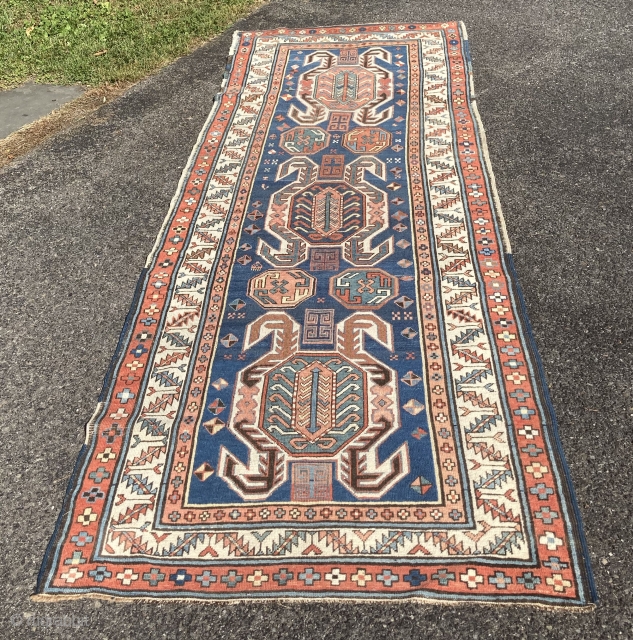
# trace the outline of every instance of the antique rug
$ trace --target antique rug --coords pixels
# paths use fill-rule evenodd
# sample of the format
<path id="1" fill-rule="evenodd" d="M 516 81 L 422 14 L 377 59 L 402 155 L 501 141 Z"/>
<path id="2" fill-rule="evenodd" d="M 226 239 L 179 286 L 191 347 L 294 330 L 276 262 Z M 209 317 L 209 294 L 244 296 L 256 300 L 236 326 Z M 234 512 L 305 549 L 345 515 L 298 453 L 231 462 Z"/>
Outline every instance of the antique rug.
<path id="1" fill-rule="evenodd" d="M 583 607 L 596 601 L 581 526 L 541 369 L 518 288 L 473 93 L 467 36 L 462 23 L 371 25 L 238 33 L 235 37 L 222 90 L 198 140 L 141 279 L 40 574 L 36 599 L 87 597 L 226 600 L 301 599 L 463 601 Z"/>

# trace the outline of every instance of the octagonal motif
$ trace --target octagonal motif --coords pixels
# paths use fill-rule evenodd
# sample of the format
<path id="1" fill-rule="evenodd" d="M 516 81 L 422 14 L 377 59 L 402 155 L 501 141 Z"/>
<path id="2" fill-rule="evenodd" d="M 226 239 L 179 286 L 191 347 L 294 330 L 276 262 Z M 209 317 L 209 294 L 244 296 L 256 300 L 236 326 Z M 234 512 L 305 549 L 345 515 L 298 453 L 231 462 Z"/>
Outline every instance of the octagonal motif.
<path id="1" fill-rule="evenodd" d="M 285 132 L 281 135 L 279 144 L 287 152 L 293 154 L 305 154 L 307 155 L 319 152 L 329 144 L 330 136 L 326 131 L 317 127 L 295 127 Z"/>
<path id="2" fill-rule="evenodd" d="M 302 190 L 293 197 L 290 205 L 289 218 L 289 227 L 312 244 L 318 244 L 329 243 L 338 244 L 351 236 L 365 226 L 365 198 L 363 194 L 345 182 L 329 183 L 318 182 Z"/>
<path id="3" fill-rule="evenodd" d="M 319 74 L 316 79 L 315 98 L 330 110 L 341 111 L 354 111 L 366 105 L 376 97 L 376 77 L 373 72 L 365 68 L 336 65 Z"/>
<path id="4" fill-rule="evenodd" d="M 358 127 L 346 133 L 343 139 L 343 145 L 352 152 L 360 154 L 371 153 L 377 153 L 388 147 L 391 143 L 391 133 L 384 130 L 378 127 Z"/>
<path id="5" fill-rule="evenodd" d="M 380 308 L 390 300 L 398 295 L 398 279 L 382 270 L 375 269 L 349 269 L 330 278 L 330 294 L 348 309 L 363 310 L 375 310 Z"/>
<path id="6" fill-rule="evenodd" d="M 367 412 L 365 394 L 366 383 L 363 371 L 340 355 L 332 352 L 313 354 L 298 353 L 266 374 L 263 399 L 264 409 L 259 426 L 289 454 L 294 457 L 332 456 L 357 436 L 365 428 Z"/>
<path id="7" fill-rule="evenodd" d="M 299 269 L 277 269 L 263 272 L 249 280 L 248 287 L 248 295 L 264 308 L 293 308 L 314 295 L 316 281 L 314 277 Z"/>

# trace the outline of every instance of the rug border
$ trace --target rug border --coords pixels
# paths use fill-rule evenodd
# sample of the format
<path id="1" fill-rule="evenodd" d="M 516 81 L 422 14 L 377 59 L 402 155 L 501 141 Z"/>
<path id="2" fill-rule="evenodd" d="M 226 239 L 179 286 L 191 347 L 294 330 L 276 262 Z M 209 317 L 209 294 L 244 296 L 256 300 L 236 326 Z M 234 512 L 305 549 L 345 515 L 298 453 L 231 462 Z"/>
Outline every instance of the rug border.
<path id="1" fill-rule="evenodd" d="M 553 441 L 552 451 L 563 472 L 565 486 L 561 486 L 573 512 L 570 524 L 579 542 L 580 564 L 584 565 L 585 575 L 591 603 L 595 605 L 599 600 L 597 593 L 585 531 L 571 474 L 564 452 L 559 431 L 559 426 L 548 385 L 543 364 L 535 338 L 515 264 L 511 245 L 492 167 L 485 130 L 478 107 L 475 89 L 469 38 L 465 24 L 459 20 L 459 27 L 462 33 L 462 41 L 464 45 L 464 54 L 468 64 L 469 87 L 471 95 L 471 108 L 475 118 L 480 138 L 480 144 L 485 163 L 494 202 L 493 213 L 499 224 L 505 249 L 504 260 L 510 275 L 509 282 L 516 294 L 518 317 L 524 330 L 531 358 L 537 368 L 538 376 L 534 376 L 534 383 L 539 388 L 549 419 L 549 428 Z"/>
<path id="2" fill-rule="evenodd" d="M 141 296 L 149 270 L 149 266 L 160 247 L 160 241 L 176 208 L 179 197 L 201 145 L 220 105 L 220 101 L 225 89 L 242 32 L 237 30 L 232 34 L 232 42 L 226 58 L 225 68 L 219 91 L 213 97 L 210 110 L 203 124 L 183 170 L 166 214 L 135 285 L 134 293 L 119 336 L 116 347 L 105 374 L 95 409 L 84 427 L 84 440 L 74 466 L 65 491 L 61 508 L 48 544 L 38 573 L 35 591 L 30 597 L 34 599 L 46 595 L 56 599 L 64 594 L 45 594 L 43 590 L 46 573 L 52 563 L 54 544 L 60 536 L 64 518 L 68 514 L 73 492 L 79 481 L 80 470 L 90 447 L 91 441 L 95 436 L 94 428 L 99 415 L 104 407 L 108 392 L 113 390 L 114 383 L 113 377 L 135 314 L 135 310 L 141 300 Z M 78 597 L 73 594 L 68 594 L 73 598 Z"/>
<path id="3" fill-rule="evenodd" d="M 581 582 L 585 582 L 589 597 L 586 602 L 570 601 L 555 603 L 548 597 L 549 603 L 522 599 L 486 600 L 472 599 L 461 594 L 439 598 L 404 593 L 398 596 L 361 598 L 341 593 L 334 597 L 315 594 L 308 596 L 267 596 L 212 599 L 175 593 L 161 597 L 154 596 L 112 595 L 96 589 L 74 593 L 45 593 L 46 575 L 54 559 L 54 548 L 62 532 L 64 520 L 68 515 L 83 464 L 95 434 L 94 427 L 113 383 L 113 377 L 142 294 L 151 263 L 161 246 L 161 240 L 175 210 L 184 184 L 223 96 L 242 33 L 239 29 L 234 31 L 220 90 L 214 97 L 211 108 L 185 166 L 153 246 L 146 259 L 136 284 L 134 294 L 120 334 L 114 354 L 107 369 L 95 410 L 85 426 L 85 438 L 72 471 L 53 533 L 48 543 L 38 575 L 35 591 L 29 598 L 35 602 L 49 602 L 67 600 L 90 599 L 118 602 L 201 602 L 224 605 L 249 604 L 257 602 L 330 602 L 353 604 L 408 602 L 443 606 L 476 604 L 490 607 L 516 605 L 525 606 L 554 611 L 587 612 L 595 609 L 598 599 L 584 528 L 569 468 L 566 461 L 559 433 L 559 428 L 546 379 L 543 365 L 535 340 L 514 262 L 512 251 L 490 158 L 485 131 L 478 108 L 475 91 L 469 37 L 463 21 L 455 21 L 461 33 L 462 48 L 467 67 L 470 101 L 493 202 L 492 213 L 499 229 L 504 251 L 503 258 L 510 276 L 508 280 L 516 295 L 517 316 L 522 326 L 531 358 L 539 374 L 533 379 L 540 392 L 549 421 L 548 430 L 552 438 L 551 451 L 559 464 L 564 481 L 560 487 L 565 500 L 572 507 L 568 524 L 578 543 L 578 565 Z M 311 28 L 330 28 L 344 25 L 329 25 Z M 385 23 L 362 23 L 368 27 Z"/>

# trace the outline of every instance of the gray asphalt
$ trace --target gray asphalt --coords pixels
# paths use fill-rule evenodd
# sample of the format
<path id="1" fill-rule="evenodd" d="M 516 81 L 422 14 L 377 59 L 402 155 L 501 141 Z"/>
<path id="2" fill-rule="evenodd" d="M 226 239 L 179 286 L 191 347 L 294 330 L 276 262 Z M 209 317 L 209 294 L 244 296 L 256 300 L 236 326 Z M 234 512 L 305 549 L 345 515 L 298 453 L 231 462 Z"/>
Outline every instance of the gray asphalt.
<path id="1" fill-rule="evenodd" d="M 85 122 L 0 172 L 0 274 L 2 289 L 0 311 L 0 538 L 3 557 L 0 563 L 0 636 L 15 638 L 78 637 L 92 638 L 373 639 L 448 638 L 633 638 L 632 494 L 633 374 L 632 324 L 633 272 L 630 163 L 632 156 L 631 114 L 633 75 L 629 59 L 633 17 L 629 0 L 540 0 L 470 1 L 298 0 L 270 2 L 236 26 L 240 29 L 398 21 L 463 20 L 468 27 L 478 99 L 520 279 L 560 423 L 560 435 L 578 494 L 601 602 L 591 614 L 559 613 L 527 607 L 317 604 L 214 605 L 175 603 L 125 605 L 90 601 L 38 604 L 28 601 L 89 418 L 133 294 L 135 283 L 167 210 L 185 162 L 217 92 L 231 38 L 230 31 L 143 82 Z M 78 632 L 46 627 L 45 616 L 72 615 L 83 628 Z"/>

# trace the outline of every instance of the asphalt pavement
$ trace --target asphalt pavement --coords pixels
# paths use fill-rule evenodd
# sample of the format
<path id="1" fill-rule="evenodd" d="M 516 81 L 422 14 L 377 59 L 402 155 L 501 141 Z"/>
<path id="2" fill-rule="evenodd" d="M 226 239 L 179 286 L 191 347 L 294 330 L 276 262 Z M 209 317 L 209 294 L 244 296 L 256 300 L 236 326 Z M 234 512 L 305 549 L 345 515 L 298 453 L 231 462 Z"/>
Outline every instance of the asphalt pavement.
<path id="1" fill-rule="evenodd" d="M 630 165 L 633 153 L 631 122 L 633 74 L 630 62 L 633 10 L 629 0 L 514 0 L 496 1 L 274 0 L 216 39 L 145 80 L 83 122 L 0 171 L 0 546 L 0 638 L 174 638 L 403 640 L 429 638 L 633 638 L 633 466 L 631 453 L 633 442 L 633 269 Z M 601 603 L 590 613 L 556 612 L 529 607 L 465 605 L 286 603 L 281 604 L 117 603 L 83 600 L 48 605 L 28 601 L 83 437 L 83 426 L 92 413 L 138 277 L 166 213 L 184 165 L 219 87 L 233 30 L 382 22 L 463 20 L 468 28 L 477 96 L 521 284 L 560 423 L 560 434 L 578 496 Z M 71 616 L 79 630 L 65 628 L 60 616 Z"/>

